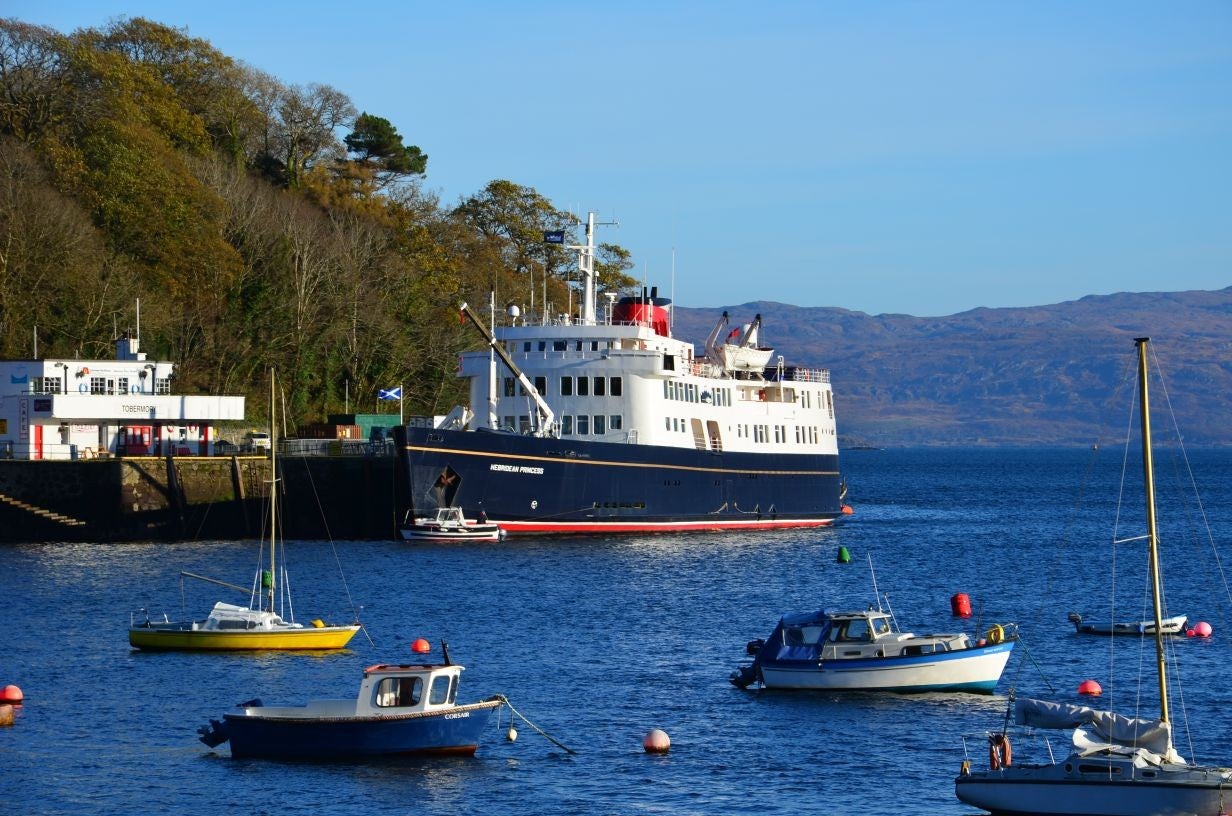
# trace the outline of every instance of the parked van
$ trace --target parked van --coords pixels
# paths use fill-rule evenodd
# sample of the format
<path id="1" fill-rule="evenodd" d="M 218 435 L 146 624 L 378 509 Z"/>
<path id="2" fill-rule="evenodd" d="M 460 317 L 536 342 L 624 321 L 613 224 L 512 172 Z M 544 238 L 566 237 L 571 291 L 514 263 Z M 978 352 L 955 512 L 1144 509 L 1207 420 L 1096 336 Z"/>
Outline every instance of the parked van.
<path id="1" fill-rule="evenodd" d="M 254 450 L 269 450 L 271 447 L 271 439 L 269 433 L 257 431 L 253 431 L 245 434 L 245 440 L 246 446 Z"/>

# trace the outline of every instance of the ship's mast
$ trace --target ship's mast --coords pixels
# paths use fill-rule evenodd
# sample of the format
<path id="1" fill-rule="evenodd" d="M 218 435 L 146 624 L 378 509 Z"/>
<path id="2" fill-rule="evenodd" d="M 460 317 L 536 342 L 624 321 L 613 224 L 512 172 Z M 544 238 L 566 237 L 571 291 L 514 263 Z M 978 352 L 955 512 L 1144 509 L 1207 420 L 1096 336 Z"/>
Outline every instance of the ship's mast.
<path id="1" fill-rule="evenodd" d="M 1135 338 L 1139 357 L 1138 364 L 1141 420 L 1141 430 L 1149 564 L 1152 593 L 1157 663 L 1160 697 L 1161 722 L 1169 722 L 1169 710 L 1162 629 L 1162 612 L 1154 481 L 1147 378 L 1147 349 L 1150 338 Z"/>
<path id="2" fill-rule="evenodd" d="M 581 320 L 583 325 L 596 325 L 595 302 L 594 257 L 594 237 L 595 215 L 592 211 L 588 213 L 586 225 L 586 242 L 582 245 L 572 246 L 568 248 L 578 250 L 579 255 L 578 260 L 583 282 L 583 293 Z"/>

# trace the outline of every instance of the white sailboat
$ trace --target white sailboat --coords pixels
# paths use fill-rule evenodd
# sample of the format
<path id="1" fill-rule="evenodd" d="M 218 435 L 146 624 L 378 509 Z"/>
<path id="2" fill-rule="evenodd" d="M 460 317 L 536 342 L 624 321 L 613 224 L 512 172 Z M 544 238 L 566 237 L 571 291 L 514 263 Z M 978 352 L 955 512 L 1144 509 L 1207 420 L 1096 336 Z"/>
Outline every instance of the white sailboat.
<path id="1" fill-rule="evenodd" d="M 997 814 L 1099 814 L 1103 816 L 1155 816 L 1159 814 L 1191 814 L 1195 816 L 1223 816 L 1232 812 L 1232 768 L 1189 764 L 1176 752 L 1173 742 L 1164 654 L 1164 640 L 1147 379 L 1147 351 L 1149 338 L 1137 338 L 1138 368 L 1149 568 L 1153 605 L 1153 627 L 1160 698 L 1159 719 L 1133 718 L 1080 706 L 1020 698 L 1015 705 L 1016 723 L 1038 728 L 1073 728 L 1073 751 L 1061 761 L 1048 764 L 1014 764 L 1005 733 L 994 735 L 988 770 L 973 771 L 965 761 L 954 787 L 960 801 Z"/>

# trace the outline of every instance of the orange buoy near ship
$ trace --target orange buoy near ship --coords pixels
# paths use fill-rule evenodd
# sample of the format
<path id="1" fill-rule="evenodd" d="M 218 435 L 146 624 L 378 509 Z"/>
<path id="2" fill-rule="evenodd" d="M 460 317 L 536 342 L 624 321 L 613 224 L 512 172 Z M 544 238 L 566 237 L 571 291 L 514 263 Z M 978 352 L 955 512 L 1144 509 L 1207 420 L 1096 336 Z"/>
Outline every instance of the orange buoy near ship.
<path id="1" fill-rule="evenodd" d="M 953 617 L 970 618 L 972 614 L 972 609 L 969 596 L 965 593 L 957 593 L 951 597 L 951 608 Z"/>
<path id="2" fill-rule="evenodd" d="M 22 690 L 16 685 L 6 685 L 0 692 L 0 702 L 14 704 L 19 704 L 23 702 L 24 698 Z"/>

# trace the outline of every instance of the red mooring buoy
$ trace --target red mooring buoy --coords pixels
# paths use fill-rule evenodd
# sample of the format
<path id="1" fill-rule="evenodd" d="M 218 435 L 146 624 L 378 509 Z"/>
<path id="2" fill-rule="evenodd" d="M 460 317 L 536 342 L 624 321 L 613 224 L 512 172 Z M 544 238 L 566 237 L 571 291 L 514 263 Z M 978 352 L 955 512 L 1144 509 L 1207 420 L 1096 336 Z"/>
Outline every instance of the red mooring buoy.
<path id="1" fill-rule="evenodd" d="M 411 647 L 414 652 L 418 654 L 428 654 L 431 650 L 430 642 L 423 638 L 418 638 L 412 643 Z"/>
<path id="2" fill-rule="evenodd" d="M 968 618 L 972 616 L 972 609 L 969 596 L 965 593 L 957 593 L 951 597 L 951 605 L 952 613 L 953 617 Z"/>
<path id="3" fill-rule="evenodd" d="M 1200 621 L 1192 628 L 1196 637 L 1210 637 L 1213 631 L 1211 626 L 1208 622 Z"/>
<path id="4" fill-rule="evenodd" d="M 0 702 L 16 704 L 20 704 L 24 699 L 23 691 L 16 685 L 6 685 L 0 693 Z"/>
<path id="5" fill-rule="evenodd" d="M 1102 688 L 1098 682 L 1092 679 L 1088 679 L 1081 682 L 1078 687 L 1078 693 L 1083 695 L 1098 696 L 1102 694 Z"/>

